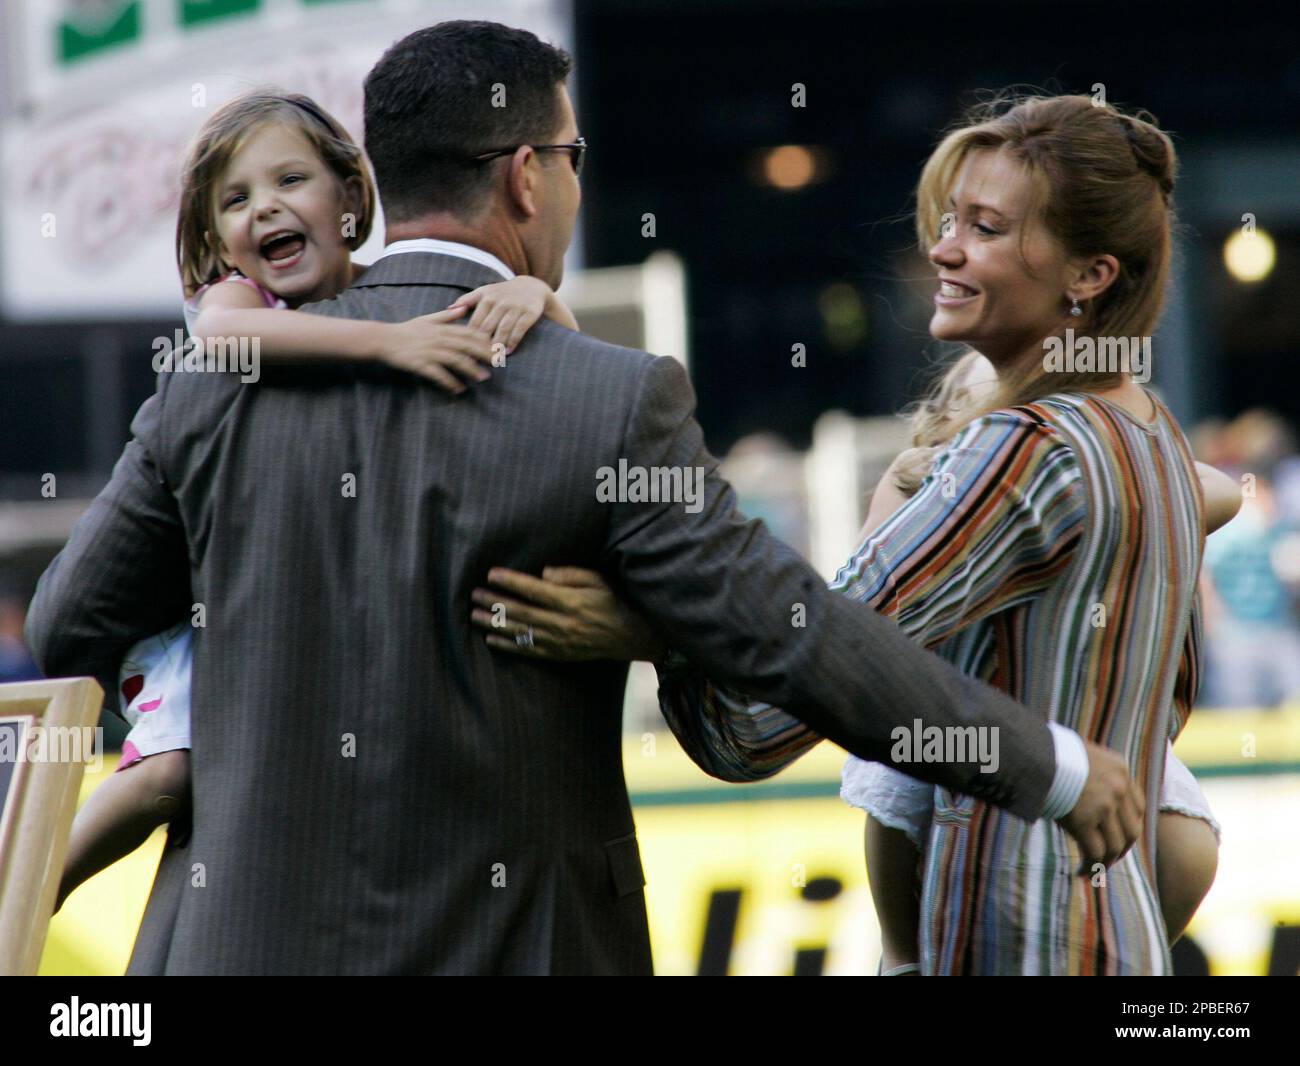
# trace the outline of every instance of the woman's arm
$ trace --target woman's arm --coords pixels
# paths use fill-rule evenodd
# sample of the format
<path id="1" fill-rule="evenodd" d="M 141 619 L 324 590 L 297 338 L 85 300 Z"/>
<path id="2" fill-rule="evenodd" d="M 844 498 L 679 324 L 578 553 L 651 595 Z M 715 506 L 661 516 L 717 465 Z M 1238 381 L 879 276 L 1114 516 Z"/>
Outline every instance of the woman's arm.
<path id="1" fill-rule="evenodd" d="M 656 664 L 659 681 L 658 698 L 662 715 L 688 756 L 705 772 L 726 782 L 762 781 L 777 774 L 821 742 L 823 737 L 783 710 L 723 686 L 717 686 L 687 660 L 674 655 L 665 662 Z"/>
<path id="2" fill-rule="evenodd" d="M 475 589 L 473 623 L 489 631 L 487 643 L 498 650 L 537 657 L 564 659 L 601 658 L 654 661 L 659 677 L 658 696 L 662 715 L 688 756 L 707 774 L 729 782 L 758 781 L 774 776 L 824 739 L 799 720 L 780 709 L 714 683 L 686 659 L 668 652 L 661 640 L 647 638 L 648 625 L 618 599 L 599 574 L 574 568 L 547 568 L 542 580 L 500 568 L 488 575 L 492 589 Z M 899 456 L 882 477 L 873 499 L 863 537 L 907 500 L 895 482 L 901 465 L 932 460 L 934 449 L 910 449 Z M 519 645 L 513 638 L 531 628 L 532 644 Z"/>
<path id="3" fill-rule="evenodd" d="M 1013 412 L 996 412 L 968 424 L 941 455 L 915 495 L 866 538 L 831 585 L 895 619 L 908 634 L 929 648 L 978 620 L 1027 599 L 1048 586 L 1069 563 L 1082 532 L 1085 513 L 1080 468 L 1070 446 L 1049 427 Z"/>
<path id="4" fill-rule="evenodd" d="M 895 617 L 905 631 L 929 647 L 971 623 L 1045 587 L 1069 560 L 1083 521 L 1084 506 L 1079 490 L 1080 471 L 1069 446 L 1043 426 L 1017 415 L 1003 414 L 982 418 L 959 433 L 913 497 L 895 510 L 838 574 L 832 586 Z M 778 772 L 818 743 L 821 737 L 789 713 L 715 684 L 683 658 L 671 657 L 659 666 L 661 712 L 690 755 L 707 773 L 732 781 L 763 779 Z M 547 626 L 534 632 L 535 644 L 522 647 L 498 635 L 487 639 L 497 649 L 541 657 L 568 658 L 559 622 L 535 613 L 523 602 L 504 607 L 522 634 L 526 625 Z M 484 608 L 502 593 L 476 589 L 474 601 Z M 531 597 L 541 592 L 535 585 L 518 584 L 507 590 Z M 487 628 L 489 615 L 481 610 L 473 621 Z M 888 472 L 881 489 L 890 492 Z M 549 604 L 564 610 L 558 597 Z"/>
<path id="5" fill-rule="evenodd" d="M 780 709 L 715 684 L 681 656 L 672 655 L 643 619 L 621 602 L 597 572 L 559 567 L 544 570 L 542 579 L 497 567 L 489 575 L 489 588 L 474 589 L 472 622 L 487 631 L 486 641 L 492 648 L 515 654 L 565 660 L 599 658 L 654 661 L 659 677 L 658 696 L 662 715 L 688 756 L 707 774 L 731 782 L 761 781 L 778 773 L 824 739 L 802 722 Z M 907 500 L 895 482 L 900 466 L 933 459 L 934 449 L 910 449 L 899 456 L 882 477 L 873 499 L 863 537 Z M 521 645 L 513 638 L 528 633 L 533 643 Z"/>
<path id="6" fill-rule="evenodd" d="M 597 572 L 573 567 L 545 568 L 541 578 L 498 567 L 489 572 L 489 587 L 474 589 L 471 621 L 486 632 L 486 642 L 494 649 L 528 657 L 575 661 L 599 659 L 655 661 L 660 676 L 659 705 L 670 728 L 693 761 L 708 774 L 732 782 L 760 780 L 772 776 L 821 741 L 821 736 L 781 710 L 717 687 L 680 656 L 669 655 L 667 644 L 642 617 L 625 604 Z"/>
<path id="7" fill-rule="evenodd" d="M 962 628 L 1046 586 L 1071 557 L 1084 517 L 1079 467 L 1068 445 L 1044 427 L 1015 415 L 996 415 L 977 420 L 957 435 L 911 499 L 905 499 L 894 482 L 895 466 L 919 459 L 904 452 L 881 480 L 864 532 L 864 543 L 830 586 L 894 617 L 905 631 L 930 648 Z M 742 693 L 719 689 L 698 671 L 660 671 L 660 707 L 676 735 L 702 729 L 712 765 L 703 768 L 730 781 L 771 776 L 816 744 L 820 738 L 797 719 L 765 704 L 749 703 Z"/>
<path id="8" fill-rule="evenodd" d="M 685 660 L 675 656 L 658 665 L 660 710 L 672 731 L 694 762 L 711 775 L 729 781 L 754 781 L 774 776 L 824 739 L 798 719 L 767 703 L 750 701 L 743 693 L 716 685 Z M 928 467 L 939 449 L 914 447 L 899 454 L 881 478 L 871 500 L 868 515 L 858 539 L 862 540 L 909 500 L 899 485 L 899 473 Z"/>

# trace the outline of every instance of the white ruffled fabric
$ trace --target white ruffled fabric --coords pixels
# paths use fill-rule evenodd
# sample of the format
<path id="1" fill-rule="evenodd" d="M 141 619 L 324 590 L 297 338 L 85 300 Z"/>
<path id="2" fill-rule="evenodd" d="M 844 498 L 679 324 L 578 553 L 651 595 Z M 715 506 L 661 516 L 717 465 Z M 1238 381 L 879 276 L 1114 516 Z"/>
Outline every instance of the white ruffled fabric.
<path id="1" fill-rule="evenodd" d="M 1171 811 L 1208 822 L 1217 839 L 1221 844 L 1221 826 L 1213 816 L 1209 806 L 1208 801 L 1191 771 L 1173 754 L 1171 745 L 1167 744 L 1167 752 L 1160 806 L 1160 811 Z"/>
<path id="2" fill-rule="evenodd" d="M 890 828 L 904 832 L 919 851 L 924 849 L 932 811 L 934 786 L 904 774 L 881 763 L 868 761 L 850 755 L 843 769 L 840 796 L 849 805 L 863 809 L 879 822 Z"/>
<path id="3" fill-rule="evenodd" d="M 924 850 L 932 813 L 934 786 L 906 775 L 888 766 L 850 756 L 843 769 L 840 796 L 846 803 L 864 810 L 885 826 L 904 832 L 919 850 Z M 1212 814 L 1207 799 L 1190 771 L 1174 754 L 1171 745 L 1167 743 L 1166 763 L 1159 810 L 1179 813 L 1206 821 L 1221 842 L 1221 827 Z"/>

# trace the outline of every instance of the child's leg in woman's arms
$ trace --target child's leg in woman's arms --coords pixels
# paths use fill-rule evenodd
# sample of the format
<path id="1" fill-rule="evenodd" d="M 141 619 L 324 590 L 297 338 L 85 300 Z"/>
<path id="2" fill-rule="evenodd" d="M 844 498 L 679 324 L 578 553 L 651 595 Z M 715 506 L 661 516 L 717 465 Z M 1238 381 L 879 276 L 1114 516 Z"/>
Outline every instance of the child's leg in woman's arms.
<path id="1" fill-rule="evenodd" d="M 867 815 L 865 839 L 868 877 L 882 936 L 884 970 L 919 960 L 920 852 L 904 832 L 886 826 Z M 1160 811 L 1157 826 L 1157 888 L 1170 945 L 1179 939 L 1212 885 L 1217 870 L 1218 842 L 1214 831 L 1206 821 L 1171 811 Z"/>
<path id="2" fill-rule="evenodd" d="M 883 953 L 882 970 L 887 971 L 897 966 L 919 962 L 920 870 L 921 853 L 903 831 L 887 827 L 868 814 L 866 819 L 865 842 L 867 870 L 873 903 L 881 929 Z"/>
<path id="3" fill-rule="evenodd" d="M 1158 893 L 1170 945 L 1180 937 L 1213 883 L 1217 869 L 1218 843 L 1214 830 L 1202 819 L 1166 810 L 1159 813 L 1157 828 L 1157 849 L 1156 864 Z"/>
<path id="4" fill-rule="evenodd" d="M 87 879 L 139 847 L 157 827 L 171 821 L 189 801 L 190 771 L 188 749 L 178 749 L 147 756 L 121 771 L 110 775 L 93 793 L 77 814 L 72 829 L 68 854 L 55 908 L 56 913 L 68 895 Z"/>

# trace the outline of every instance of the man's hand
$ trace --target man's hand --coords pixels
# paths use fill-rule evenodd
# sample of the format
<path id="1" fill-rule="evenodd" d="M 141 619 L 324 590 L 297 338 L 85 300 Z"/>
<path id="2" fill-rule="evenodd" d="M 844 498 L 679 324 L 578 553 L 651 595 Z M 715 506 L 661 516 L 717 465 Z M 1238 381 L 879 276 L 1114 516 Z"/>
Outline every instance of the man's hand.
<path id="1" fill-rule="evenodd" d="M 1146 799 L 1128 774 L 1126 761 L 1114 751 L 1085 741 L 1089 764 L 1089 772 L 1084 787 L 1074 808 L 1058 822 L 1078 842 L 1085 865 L 1078 873 L 1088 874 L 1092 865 L 1099 863 L 1110 866 L 1124 856 L 1142 831 Z"/>

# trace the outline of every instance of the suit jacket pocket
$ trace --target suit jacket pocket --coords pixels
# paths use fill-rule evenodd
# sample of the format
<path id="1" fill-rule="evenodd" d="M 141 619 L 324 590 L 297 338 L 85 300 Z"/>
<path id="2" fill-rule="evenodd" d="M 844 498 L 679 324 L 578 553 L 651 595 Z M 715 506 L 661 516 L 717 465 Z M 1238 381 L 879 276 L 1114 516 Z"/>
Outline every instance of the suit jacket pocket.
<path id="1" fill-rule="evenodd" d="M 602 843 L 607 858 L 613 887 L 616 897 L 621 897 L 640 891 L 646 883 L 641 862 L 635 831 L 624 836 Z"/>

